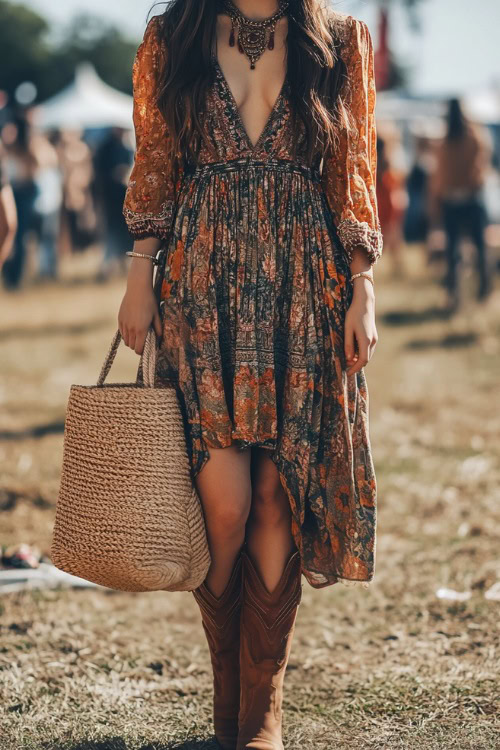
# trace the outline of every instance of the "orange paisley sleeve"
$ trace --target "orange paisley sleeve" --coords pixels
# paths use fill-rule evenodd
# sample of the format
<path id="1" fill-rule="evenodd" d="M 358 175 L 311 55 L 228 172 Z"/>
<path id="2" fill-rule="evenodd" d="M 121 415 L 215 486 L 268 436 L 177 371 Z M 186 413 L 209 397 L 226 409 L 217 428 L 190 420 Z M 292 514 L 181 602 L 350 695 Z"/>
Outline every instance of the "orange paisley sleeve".
<path id="1" fill-rule="evenodd" d="M 340 55 L 346 67 L 345 79 L 342 85 L 340 107 L 345 125 L 342 129 L 335 152 L 324 158 L 322 181 L 342 245 L 350 263 L 355 248 L 364 248 L 371 264 L 375 264 L 382 254 L 383 242 L 378 215 L 376 193 L 376 178 L 377 156 L 376 145 L 374 57 L 371 36 L 365 23 L 348 16 L 335 24 L 340 41 Z"/>
<path id="2" fill-rule="evenodd" d="M 134 114 L 134 123 L 136 138 L 136 150 L 134 164 L 128 185 L 124 203 L 123 211 L 130 233 L 137 239 L 149 237 L 166 238 L 172 226 L 178 185 L 174 179 L 173 163 L 169 155 L 167 130 L 165 121 L 157 105 L 158 78 L 164 47 L 160 34 L 160 27 L 158 17 L 154 17 L 149 23 L 142 42 L 137 52 L 133 68 Z M 177 183 L 180 179 L 181 170 L 177 169 Z"/>

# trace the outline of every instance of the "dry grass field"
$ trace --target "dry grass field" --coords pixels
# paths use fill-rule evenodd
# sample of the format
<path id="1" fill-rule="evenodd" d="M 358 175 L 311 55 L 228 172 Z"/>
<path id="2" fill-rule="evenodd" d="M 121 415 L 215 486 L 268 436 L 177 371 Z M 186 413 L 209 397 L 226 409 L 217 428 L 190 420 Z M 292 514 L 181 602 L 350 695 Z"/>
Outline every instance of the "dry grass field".
<path id="1" fill-rule="evenodd" d="M 407 255 L 408 276 L 394 280 L 383 262 L 376 271 L 379 344 L 367 371 L 371 400 L 371 436 L 380 490 L 376 579 L 369 590 L 335 586 L 315 592 L 306 582 L 287 679 L 285 746 L 290 750 L 494 750 L 500 748 L 499 603 L 484 595 L 500 578 L 500 381 L 500 289 L 482 306 L 473 303 L 471 279 L 464 280 L 470 302 L 451 320 L 441 313 L 442 291 L 417 253 Z M 210 665 L 197 610 L 191 594 L 127 594 L 97 590 L 28 591 L 0 596 L 0 750 L 216 750 L 211 737 Z M 0 543 L 30 542 L 48 552 L 61 461 L 64 411 L 70 383 L 94 383 L 116 326 L 116 315 L 123 288 L 122 280 L 100 285 L 89 281 L 89 259 L 68 263 L 64 284 L 30 287 L 18 294 L 0 296 L 1 522 Z M 109 379 L 130 380 L 135 374 L 136 356 L 123 348 Z M 472 592 L 468 601 L 456 602 L 436 597 L 441 587 Z"/>

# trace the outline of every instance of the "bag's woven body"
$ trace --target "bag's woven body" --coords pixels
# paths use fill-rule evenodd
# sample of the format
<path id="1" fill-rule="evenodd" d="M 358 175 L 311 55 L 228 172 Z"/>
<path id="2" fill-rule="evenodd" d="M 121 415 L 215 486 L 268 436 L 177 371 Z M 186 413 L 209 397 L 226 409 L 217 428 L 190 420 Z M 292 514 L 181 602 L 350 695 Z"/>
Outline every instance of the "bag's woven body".
<path id="1" fill-rule="evenodd" d="M 174 387 L 146 387 L 139 383 L 105 385 L 104 381 L 120 339 L 117 333 L 97 386 L 72 386 L 66 415 L 62 472 L 51 553 L 54 564 L 65 571 L 108 587 L 125 591 L 195 590 L 205 578 L 211 564 L 201 503 L 191 478 L 181 410 Z M 146 362 L 146 379 L 154 382 L 154 363 Z"/>

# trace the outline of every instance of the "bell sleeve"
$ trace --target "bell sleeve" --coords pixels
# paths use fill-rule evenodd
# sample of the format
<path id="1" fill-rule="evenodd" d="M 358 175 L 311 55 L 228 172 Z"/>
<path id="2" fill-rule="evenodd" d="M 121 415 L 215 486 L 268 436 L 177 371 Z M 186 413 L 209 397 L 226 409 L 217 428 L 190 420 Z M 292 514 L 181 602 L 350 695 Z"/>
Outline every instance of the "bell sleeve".
<path id="1" fill-rule="evenodd" d="M 123 207 L 123 213 L 130 233 L 136 240 L 151 237 L 162 239 L 167 238 L 172 226 L 176 202 L 176 196 L 183 170 L 178 166 L 174 179 L 173 161 L 169 152 L 169 137 L 165 121 L 157 105 L 158 80 L 164 47 L 161 37 L 158 17 L 154 17 L 148 24 L 143 41 L 138 49 L 133 68 L 133 117 L 136 140 L 136 149 L 134 163 L 128 184 Z"/>
<path id="2" fill-rule="evenodd" d="M 340 93 L 340 109 L 344 124 L 334 151 L 323 159 L 322 182 L 340 240 L 350 264 L 356 248 L 364 249 L 371 265 L 377 262 L 382 253 L 383 241 L 378 215 L 376 192 L 377 149 L 376 143 L 375 105 L 376 95 L 375 86 L 373 44 L 366 24 L 348 16 L 342 23 L 340 55 L 345 65 L 345 76 Z"/>

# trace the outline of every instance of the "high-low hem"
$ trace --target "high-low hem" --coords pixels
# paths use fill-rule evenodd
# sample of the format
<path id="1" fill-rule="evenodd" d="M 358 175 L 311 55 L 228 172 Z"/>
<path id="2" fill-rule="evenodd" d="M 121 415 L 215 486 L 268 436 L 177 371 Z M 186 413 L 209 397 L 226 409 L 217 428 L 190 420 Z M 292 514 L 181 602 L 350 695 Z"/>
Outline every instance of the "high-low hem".
<path id="1" fill-rule="evenodd" d="M 191 474 L 194 481 L 206 466 L 210 459 L 210 448 L 224 449 L 233 445 L 240 451 L 256 448 L 267 449 L 270 453 L 270 458 L 275 465 L 280 479 L 280 483 L 288 499 L 292 515 L 292 524 L 291 528 L 294 541 L 302 556 L 302 539 L 300 531 L 300 524 L 297 514 L 297 500 L 291 493 L 289 489 L 289 483 L 283 469 L 283 465 L 279 455 L 278 436 L 254 438 L 242 438 L 233 433 L 226 440 L 214 436 L 210 438 L 204 434 L 199 440 L 200 447 L 190 455 Z M 356 579 L 348 578 L 332 573 L 328 578 L 321 571 L 313 571 L 303 567 L 302 573 L 311 587 L 318 589 L 324 588 L 338 583 L 346 587 L 369 589 L 373 580 L 373 575 L 368 579 Z"/>

